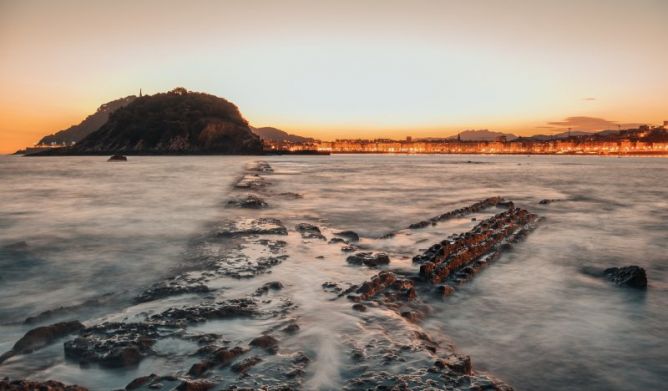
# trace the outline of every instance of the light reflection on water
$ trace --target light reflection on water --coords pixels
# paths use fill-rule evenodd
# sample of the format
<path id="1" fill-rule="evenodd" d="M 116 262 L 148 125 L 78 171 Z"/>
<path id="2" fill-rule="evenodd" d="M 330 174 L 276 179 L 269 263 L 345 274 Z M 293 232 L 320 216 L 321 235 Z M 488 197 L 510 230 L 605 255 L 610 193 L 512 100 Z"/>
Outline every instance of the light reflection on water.
<path id="1" fill-rule="evenodd" d="M 334 229 L 351 229 L 371 238 L 410 224 L 493 195 L 503 196 L 547 218 L 528 239 L 443 303 L 434 303 L 434 312 L 425 327 L 446 333 L 463 352 L 471 355 L 476 368 L 491 372 L 521 390 L 548 389 L 644 390 L 661 388 L 668 380 L 667 252 L 668 248 L 668 163 L 665 159 L 531 156 L 406 156 L 339 155 L 310 157 L 266 157 L 276 171 L 270 178 L 273 193 L 296 192 L 305 198 L 270 197 L 271 208 L 262 214 L 283 219 L 290 226 L 307 219 Z M 0 245 L 26 240 L 29 251 L 0 253 L 0 318 L 5 324 L 45 310 L 78 303 L 111 291 L 126 298 L 167 273 L 183 259 L 189 241 L 214 220 L 242 215 L 239 211 L 220 207 L 230 195 L 230 187 L 251 157 L 134 157 L 126 164 L 107 163 L 101 158 L 37 158 L 0 157 Z M 337 335 L 364 333 L 365 328 L 350 329 L 348 303 L 335 304 L 332 314 L 317 312 L 325 303 L 320 285 L 325 280 L 360 282 L 360 272 L 349 268 L 326 246 L 307 248 L 293 243 L 300 252 L 257 282 L 279 279 L 298 301 L 305 330 L 302 341 L 285 342 L 297 346 L 306 342 L 331 363 L 340 357 Z M 651 287 L 645 294 L 617 288 L 579 272 L 583 266 L 605 267 L 635 263 L 647 269 Z M 52 358 L 62 350 L 62 344 L 33 354 L 34 370 L 46 376 L 68 371 L 67 380 L 87 377 L 116 388 L 103 369 L 80 369 Z M 408 255 L 447 235 L 469 229 L 469 220 L 449 223 L 448 231 L 400 238 L 389 251 Z M 337 367 L 314 364 L 309 385 L 315 387 L 334 387 Z M 220 327 L 227 329 L 232 339 L 258 334 L 264 325 L 237 320 Z M 5 351 L 26 331 L 22 325 L 0 325 L 0 350 Z M 83 321 L 127 305 L 123 300 L 79 314 Z M 252 290 L 245 281 L 232 281 L 225 287 L 229 292 Z M 146 360 L 141 367 L 171 366 Z M 313 263 L 316 254 L 324 254 L 327 262 Z M 543 198 L 560 200 L 549 205 L 537 204 Z M 142 371 L 123 372 L 123 381 Z M 425 236 L 429 241 L 418 244 L 410 241 Z M 395 264 L 410 268 L 409 262 L 396 260 Z M 201 326 L 203 331 L 218 324 L 211 322 Z M 374 247 L 383 246 L 380 241 L 368 243 Z"/>

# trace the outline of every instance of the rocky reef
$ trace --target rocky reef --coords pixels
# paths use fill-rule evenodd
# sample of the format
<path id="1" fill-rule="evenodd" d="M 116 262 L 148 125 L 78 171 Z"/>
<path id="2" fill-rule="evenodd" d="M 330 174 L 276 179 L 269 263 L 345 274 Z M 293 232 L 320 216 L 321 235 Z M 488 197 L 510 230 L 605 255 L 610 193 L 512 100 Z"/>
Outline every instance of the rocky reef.
<path id="1" fill-rule="evenodd" d="M 85 370 L 91 367 L 103 369 L 134 368 L 141 375 L 124 387 L 128 390 L 291 389 L 397 389 L 512 390 L 502 381 L 477 370 L 469 357 L 457 351 L 443 334 L 426 330 L 423 323 L 432 315 L 433 305 L 454 292 L 456 286 L 467 281 L 534 230 L 540 217 L 499 197 L 492 197 L 439 215 L 374 240 L 344 227 L 330 227 L 327 223 L 303 216 L 285 222 L 275 218 L 267 202 L 299 202 L 300 198 L 271 190 L 277 181 L 268 177 L 276 174 L 270 164 L 262 161 L 247 165 L 232 188 L 239 193 L 225 208 L 226 215 L 214 221 L 188 244 L 182 267 L 130 296 L 128 306 L 121 314 L 79 322 L 75 321 L 37 327 L 17 342 L 6 359 L 61 341 L 66 361 Z M 408 255 L 397 253 L 393 243 L 415 240 L 421 234 L 443 235 L 440 224 L 475 213 L 480 222 L 467 222 L 470 231 L 450 235 L 439 242 Z M 56 382 L 38 383 L 5 380 L 0 390 L 29 389 L 84 390 Z M 145 369 L 153 360 L 183 364 L 177 369 L 154 374 Z M 165 352 L 164 345 L 187 346 L 181 353 Z M 337 267 L 339 271 L 330 275 L 318 273 L 320 269 Z M 31 321 L 38 324 L 50 318 L 37 316 Z M 506 209 L 496 215 L 487 209 L 494 207 Z"/>

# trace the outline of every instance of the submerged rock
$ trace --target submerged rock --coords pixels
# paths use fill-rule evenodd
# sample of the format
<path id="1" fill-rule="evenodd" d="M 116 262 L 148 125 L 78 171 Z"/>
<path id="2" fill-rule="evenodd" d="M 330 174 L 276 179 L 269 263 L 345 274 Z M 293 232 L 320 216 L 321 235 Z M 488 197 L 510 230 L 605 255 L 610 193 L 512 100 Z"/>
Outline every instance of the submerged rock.
<path id="1" fill-rule="evenodd" d="M 0 249 L 15 252 L 19 252 L 28 250 L 29 246 L 27 242 L 25 241 L 20 241 L 12 243 L 0 247 Z"/>
<path id="2" fill-rule="evenodd" d="M 253 195 L 247 195 L 246 197 L 234 199 L 227 202 L 228 207 L 229 206 L 250 209 L 259 209 L 268 207 L 268 204 L 261 198 L 257 196 Z"/>
<path id="3" fill-rule="evenodd" d="M 255 347 L 261 348 L 271 353 L 276 353 L 278 350 L 278 341 L 273 337 L 269 335 L 263 335 L 252 340 L 249 344 Z"/>
<path id="4" fill-rule="evenodd" d="M 107 160 L 110 162 L 114 162 L 127 161 L 127 157 L 123 155 L 113 155 Z"/>
<path id="5" fill-rule="evenodd" d="M 640 289 L 647 289 L 647 278 L 645 270 L 641 267 L 634 265 L 630 266 L 622 267 L 615 267 L 606 269 L 602 272 L 609 280 L 620 286 L 623 286 Z"/>
<path id="6" fill-rule="evenodd" d="M 260 176 L 256 174 L 246 174 L 239 179 L 235 185 L 235 188 L 242 189 L 256 189 L 264 187 L 267 185 L 267 182 Z"/>
<path id="7" fill-rule="evenodd" d="M 145 291 L 134 299 L 134 303 L 142 303 L 152 301 L 171 296 L 192 293 L 206 293 L 210 291 L 208 287 L 200 283 L 188 284 L 188 282 L 183 280 L 172 280 L 170 281 L 160 282 Z"/>
<path id="8" fill-rule="evenodd" d="M 190 376 L 199 377 L 205 374 L 209 370 L 215 367 L 225 367 L 229 365 L 238 357 L 247 352 L 247 351 L 240 347 L 236 347 L 231 349 L 225 348 L 216 349 L 207 359 L 192 365 L 188 373 Z"/>
<path id="9" fill-rule="evenodd" d="M 0 391 L 88 391 L 88 389 L 77 385 L 66 385 L 60 382 L 51 380 L 43 381 L 21 380 L 10 380 L 9 378 L 0 379 Z"/>
<path id="10" fill-rule="evenodd" d="M 268 162 L 264 161 L 257 161 L 247 165 L 246 169 L 249 171 L 264 172 L 273 172 L 273 169 Z"/>
<path id="11" fill-rule="evenodd" d="M 452 286 L 445 284 L 441 285 L 436 288 L 437 295 L 441 297 L 446 297 L 452 295 L 455 291 L 455 290 Z"/>
<path id="12" fill-rule="evenodd" d="M 351 242 L 358 242 L 360 239 L 359 235 L 355 232 L 350 230 L 348 230 L 344 231 L 336 232 L 335 235 L 342 237 L 346 239 Z"/>
<path id="13" fill-rule="evenodd" d="M 408 228 L 411 229 L 418 229 L 425 228 L 433 224 L 429 221 L 421 221 L 417 223 L 410 224 Z"/>
<path id="14" fill-rule="evenodd" d="M 381 265 L 386 265 L 390 263 L 389 256 L 385 253 L 359 252 L 355 254 L 347 257 L 347 262 L 356 265 L 363 264 L 370 267 L 375 267 Z"/>
<path id="15" fill-rule="evenodd" d="M 267 293 L 271 290 L 280 290 L 283 288 L 283 284 L 281 282 L 277 281 L 274 281 L 266 283 L 263 286 L 257 289 L 254 295 L 259 296 L 263 295 Z"/>
<path id="16" fill-rule="evenodd" d="M 317 226 L 307 223 L 301 223 L 296 225 L 295 229 L 301 234 L 302 238 L 307 239 L 317 239 L 326 240 L 325 236 L 323 236 L 320 230 Z"/>
<path id="17" fill-rule="evenodd" d="M 252 235 L 287 235 L 288 233 L 287 229 L 280 220 L 273 218 L 260 218 L 258 219 L 241 219 L 241 220 L 228 223 L 219 228 L 218 235 L 222 237 Z"/>
<path id="18" fill-rule="evenodd" d="M 232 371 L 238 373 L 245 373 L 251 368 L 261 362 L 262 362 L 262 359 L 256 356 L 253 356 L 233 365 L 231 368 Z"/>
<path id="19" fill-rule="evenodd" d="M 79 321 L 69 321 L 67 322 L 62 322 L 47 326 L 38 327 L 29 331 L 20 339 L 16 342 L 11 350 L 0 356 L 0 363 L 17 354 L 26 354 L 44 347 L 52 343 L 61 338 L 85 328 Z"/>

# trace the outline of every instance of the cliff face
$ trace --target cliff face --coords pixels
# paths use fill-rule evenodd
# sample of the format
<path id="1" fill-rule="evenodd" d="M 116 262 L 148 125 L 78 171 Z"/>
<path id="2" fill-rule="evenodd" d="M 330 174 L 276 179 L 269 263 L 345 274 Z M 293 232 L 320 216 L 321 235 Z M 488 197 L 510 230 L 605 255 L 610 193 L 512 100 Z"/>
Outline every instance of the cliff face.
<path id="1" fill-rule="evenodd" d="M 224 99 L 208 94 L 187 91 L 181 87 L 169 92 L 137 98 L 131 103 L 113 112 L 106 123 L 72 147 L 62 148 L 45 153 L 41 155 L 111 154 L 253 154 L 262 152 L 262 143 L 259 137 L 252 133 L 247 123 L 235 105 Z"/>
<path id="2" fill-rule="evenodd" d="M 118 99 L 104 104 L 99 107 L 95 113 L 88 116 L 81 123 L 42 138 L 38 143 L 44 145 L 53 143 L 58 144 L 69 144 L 78 142 L 93 132 L 97 130 L 108 121 L 110 114 L 118 109 L 127 105 L 136 99 L 136 96 L 132 95 L 127 97 Z"/>

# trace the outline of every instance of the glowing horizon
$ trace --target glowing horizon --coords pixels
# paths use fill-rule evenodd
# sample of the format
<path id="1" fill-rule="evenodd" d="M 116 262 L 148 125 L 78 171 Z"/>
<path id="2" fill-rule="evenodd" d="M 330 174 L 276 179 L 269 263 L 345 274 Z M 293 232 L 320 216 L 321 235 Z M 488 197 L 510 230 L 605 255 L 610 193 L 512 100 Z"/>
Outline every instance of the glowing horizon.
<path id="1" fill-rule="evenodd" d="M 270 126 L 301 135 L 327 140 L 338 138 L 388 138 L 449 136 L 465 129 L 486 129 L 523 135 L 560 132 L 566 129 L 591 130 L 642 123 L 659 124 L 668 119 L 665 97 L 668 86 L 667 18 L 668 1 L 585 0 L 574 4 L 542 0 L 516 0 L 512 1 L 354 1 L 309 2 L 233 1 L 88 3 L 81 1 L 1 1 L 0 8 L 0 153 L 8 153 L 35 143 L 42 137 L 80 122 L 101 104 L 143 90 L 147 93 L 165 92 L 177 86 L 218 95 L 235 103 L 252 126 Z"/>

